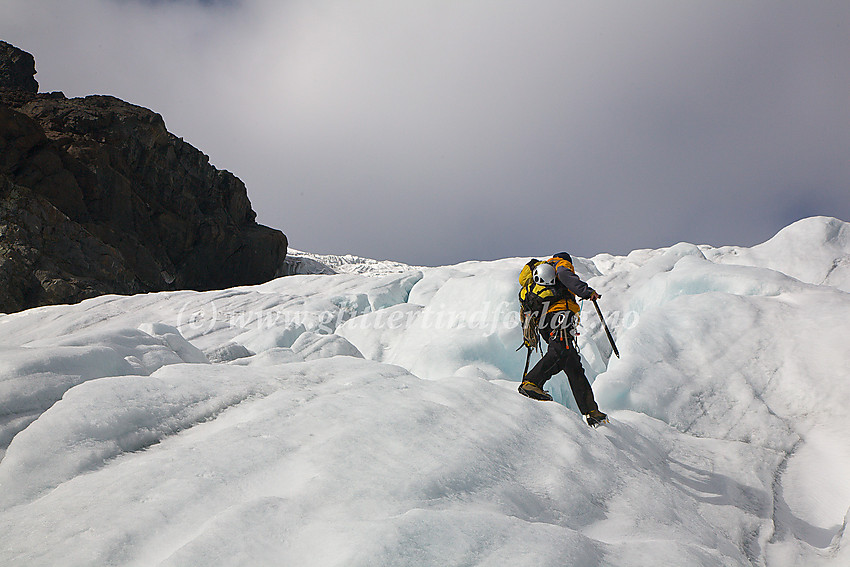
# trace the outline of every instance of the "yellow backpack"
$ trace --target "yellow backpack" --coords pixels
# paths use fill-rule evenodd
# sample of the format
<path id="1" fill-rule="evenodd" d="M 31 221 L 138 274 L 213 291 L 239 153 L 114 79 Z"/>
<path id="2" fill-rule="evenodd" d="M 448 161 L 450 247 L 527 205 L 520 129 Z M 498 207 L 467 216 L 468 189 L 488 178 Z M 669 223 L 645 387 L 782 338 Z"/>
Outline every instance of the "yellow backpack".
<path id="1" fill-rule="evenodd" d="M 575 299 L 575 295 L 558 282 L 553 286 L 546 286 L 534 283 L 533 278 L 534 268 L 544 262 L 537 259 L 531 259 L 522 269 L 519 276 L 519 281 L 521 288 L 519 293 L 520 311 L 524 340 L 523 345 L 530 349 L 539 348 L 539 338 L 538 333 L 540 322 L 544 309 L 549 313 L 568 310 L 578 315 L 580 308 Z M 573 265 L 567 260 L 557 256 L 545 261 L 551 264 L 557 269 L 565 265 L 573 272 Z"/>

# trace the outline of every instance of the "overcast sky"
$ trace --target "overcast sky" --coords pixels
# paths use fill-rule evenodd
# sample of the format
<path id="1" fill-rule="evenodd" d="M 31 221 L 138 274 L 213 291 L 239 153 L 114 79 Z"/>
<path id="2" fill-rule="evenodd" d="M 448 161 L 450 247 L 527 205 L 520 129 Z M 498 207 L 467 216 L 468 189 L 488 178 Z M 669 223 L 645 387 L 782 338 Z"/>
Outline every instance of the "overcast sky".
<path id="1" fill-rule="evenodd" d="M 232 171 L 245 182 L 259 222 L 284 230 L 294 248 L 324 253 L 349 253 L 425 265 L 567 251 L 583 256 L 665 246 L 679 242 L 754 245 L 800 217 L 829 214 L 850 222 L 850 1 L 748 1 L 391 0 L 0 0 L 0 38 L 35 55 L 41 91 L 63 90 L 67 96 L 110 94 L 162 113 L 169 130 L 207 153 L 215 166 Z"/>

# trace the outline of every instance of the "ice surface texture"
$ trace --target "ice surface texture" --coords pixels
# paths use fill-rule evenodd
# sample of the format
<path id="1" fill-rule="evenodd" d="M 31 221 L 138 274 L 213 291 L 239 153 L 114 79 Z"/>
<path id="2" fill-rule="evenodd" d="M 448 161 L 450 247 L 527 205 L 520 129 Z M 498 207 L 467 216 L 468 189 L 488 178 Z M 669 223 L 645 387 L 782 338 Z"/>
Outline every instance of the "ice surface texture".
<path id="1" fill-rule="evenodd" d="M 421 269 L 356 259 L 356 269 L 344 270 L 345 256 L 336 257 L 338 275 L 295 275 L 257 286 L 216 291 L 114 296 L 0 316 L 0 565 L 534 565 L 698 565 L 850 565 L 845 529 L 850 505 L 850 342 L 850 225 L 832 218 L 812 218 L 795 223 L 764 244 L 749 248 L 690 245 L 575 260 L 579 274 L 604 295 L 601 303 L 623 357 L 615 359 L 592 308 L 584 313 L 578 342 L 600 407 L 612 415 L 611 425 L 591 430 L 576 412 L 563 375 L 546 383 L 558 403 L 538 403 L 515 393 L 525 359 L 516 317 L 517 274 L 526 257 Z"/>

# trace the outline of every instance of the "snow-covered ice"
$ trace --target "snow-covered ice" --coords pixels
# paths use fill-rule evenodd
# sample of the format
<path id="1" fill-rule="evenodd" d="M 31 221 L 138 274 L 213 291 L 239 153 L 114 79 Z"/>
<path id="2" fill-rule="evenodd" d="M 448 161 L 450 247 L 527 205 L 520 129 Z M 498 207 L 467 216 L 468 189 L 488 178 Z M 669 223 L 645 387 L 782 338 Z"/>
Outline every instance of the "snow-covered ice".
<path id="1" fill-rule="evenodd" d="M 821 216 L 792 224 L 766 243 L 750 248 L 687 245 L 576 259 L 578 273 L 604 295 L 600 302 L 623 356 L 615 359 L 592 306 L 583 312 L 579 347 L 600 408 L 612 415 L 612 424 L 592 430 L 580 420 L 563 374 L 546 383 L 557 403 L 534 402 L 515 392 L 525 360 L 516 313 L 517 275 L 527 257 L 425 269 L 342 256 L 303 256 L 332 263 L 336 275 L 306 274 L 281 278 L 263 285 L 210 292 L 176 292 L 90 299 L 78 305 L 46 307 L 0 317 L 0 565 L 175 565 L 282 565 L 739 566 L 850 566 L 850 473 L 850 224 Z"/>

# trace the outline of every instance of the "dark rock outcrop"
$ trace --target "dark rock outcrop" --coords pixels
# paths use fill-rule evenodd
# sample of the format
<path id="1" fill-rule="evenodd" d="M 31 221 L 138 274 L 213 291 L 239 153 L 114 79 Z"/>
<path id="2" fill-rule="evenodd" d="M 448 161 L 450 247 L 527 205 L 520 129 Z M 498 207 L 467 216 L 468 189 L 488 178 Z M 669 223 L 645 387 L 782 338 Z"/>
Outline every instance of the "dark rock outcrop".
<path id="1" fill-rule="evenodd" d="M 0 40 L 0 89 L 17 90 L 35 94 L 38 90 L 38 84 L 34 77 L 36 73 L 35 66 L 35 61 L 32 55 Z"/>
<path id="2" fill-rule="evenodd" d="M 69 99 L 60 93 L 37 94 L 27 82 L 35 70 L 8 72 L 4 69 L 18 69 L 26 57 L 13 55 L 4 63 L 0 89 L 0 313 L 47 304 L 74 302 L 103 293 L 132 293 L 186 288 L 201 290 L 260 283 L 277 276 L 286 256 L 287 239 L 281 232 L 256 224 L 244 184 L 231 173 L 214 168 L 206 155 L 167 131 L 161 115 L 106 95 Z M 5 56 L 12 48 L 5 43 L 0 50 Z"/>

